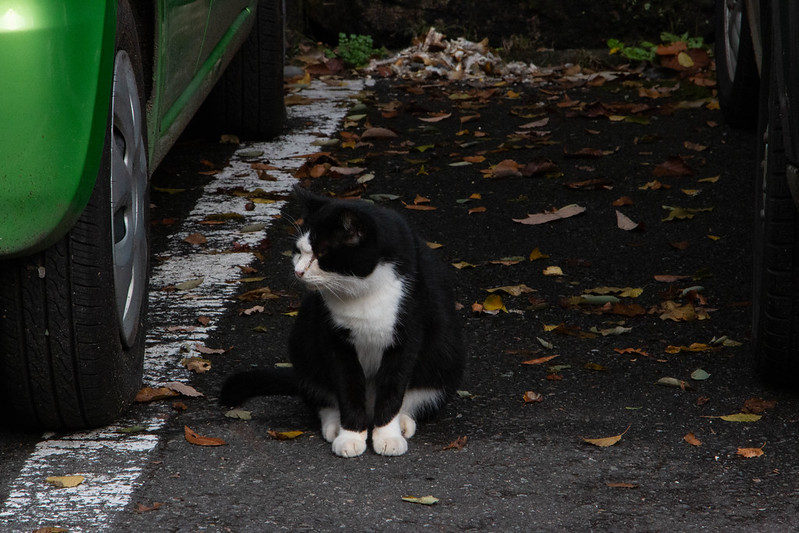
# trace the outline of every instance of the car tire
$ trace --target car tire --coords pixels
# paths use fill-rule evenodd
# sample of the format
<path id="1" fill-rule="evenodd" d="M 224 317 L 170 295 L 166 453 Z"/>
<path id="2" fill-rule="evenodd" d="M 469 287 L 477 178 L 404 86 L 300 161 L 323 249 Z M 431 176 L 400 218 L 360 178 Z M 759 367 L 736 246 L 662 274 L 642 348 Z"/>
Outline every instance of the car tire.
<path id="1" fill-rule="evenodd" d="M 263 140 L 278 136 L 282 131 L 285 121 L 283 86 L 284 41 L 282 0 L 260 0 L 256 12 L 254 25 L 247 39 L 232 60 L 206 101 L 200 114 L 211 122 L 213 131 L 235 134 L 242 140 Z"/>
<path id="2" fill-rule="evenodd" d="M 758 109 L 759 75 L 744 0 L 716 0 L 714 21 L 716 38 L 715 51 L 719 103 L 726 122 L 735 127 L 752 129 L 756 127 L 758 122 Z"/>
<path id="3" fill-rule="evenodd" d="M 51 429 L 76 429 L 109 424 L 129 406 L 141 385 L 145 334 L 143 322 L 147 298 L 148 264 L 148 181 L 144 106 L 141 98 L 142 68 L 134 20 L 126 0 L 120 0 L 117 18 L 117 31 L 112 100 L 101 163 L 93 193 L 79 220 L 61 240 L 38 254 L 2 263 L 0 270 L 0 390 L 5 408 L 24 426 Z"/>
<path id="4" fill-rule="evenodd" d="M 784 131 L 776 96 L 780 90 L 771 72 L 774 67 L 770 62 L 773 54 L 764 48 L 763 92 L 761 96 L 758 150 L 760 165 L 756 198 L 756 217 L 753 241 L 754 254 L 753 319 L 754 354 L 761 374 L 770 381 L 793 385 L 799 373 L 799 215 L 788 184 Z"/>

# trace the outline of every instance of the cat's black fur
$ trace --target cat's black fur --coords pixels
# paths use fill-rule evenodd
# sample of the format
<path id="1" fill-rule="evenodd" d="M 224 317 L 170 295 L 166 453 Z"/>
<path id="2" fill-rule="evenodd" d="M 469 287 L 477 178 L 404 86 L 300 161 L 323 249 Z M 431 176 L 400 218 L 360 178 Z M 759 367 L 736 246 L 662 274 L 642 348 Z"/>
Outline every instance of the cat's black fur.
<path id="1" fill-rule="evenodd" d="M 440 401 L 424 402 L 410 416 L 415 420 L 424 415 L 433 415 L 442 405 L 444 399 L 454 393 L 464 371 L 464 351 L 460 324 L 447 276 L 431 250 L 396 212 L 362 201 L 332 200 L 298 189 L 296 193 L 304 207 L 303 233 L 297 241 L 300 248 L 305 244 L 306 253 L 295 256 L 295 273 L 300 280 L 311 284 L 311 290 L 304 298 L 290 336 L 289 353 L 293 368 L 255 370 L 231 376 L 222 387 L 221 400 L 224 405 L 238 405 L 254 395 L 299 394 L 316 411 L 337 407 L 340 414 L 340 429 L 359 433 L 386 425 L 398 416 L 407 391 L 441 391 Z M 378 284 L 385 280 L 386 301 L 390 304 L 399 279 L 402 287 L 390 341 L 376 358 L 380 367 L 365 372 L 355 346 L 356 328 L 368 328 L 372 311 L 378 321 L 385 316 L 381 309 L 367 309 L 365 317 L 354 318 L 351 327 L 342 326 L 339 304 L 354 296 L 342 293 L 337 282 L 326 287 L 308 278 L 326 278 L 329 274 L 338 275 L 344 286 L 351 280 L 356 288 L 374 278 Z M 395 453 L 385 452 L 390 455 L 404 454 L 404 448 Z M 369 290 L 383 291 L 382 285 Z M 333 434 L 325 434 L 332 441 Z"/>

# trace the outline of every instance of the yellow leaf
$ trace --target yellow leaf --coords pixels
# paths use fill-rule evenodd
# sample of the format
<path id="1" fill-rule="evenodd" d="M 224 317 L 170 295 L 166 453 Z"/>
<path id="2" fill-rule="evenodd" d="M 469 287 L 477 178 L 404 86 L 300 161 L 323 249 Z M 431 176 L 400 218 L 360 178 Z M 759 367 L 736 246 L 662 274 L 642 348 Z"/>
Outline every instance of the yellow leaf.
<path id="1" fill-rule="evenodd" d="M 444 245 L 439 243 L 433 242 L 426 242 L 427 246 L 432 249 L 438 249 L 444 246 Z"/>
<path id="2" fill-rule="evenodd" d="M 534 261 L 540 259 L 544 259 L 549 258 L 549 255 L 545 254 L 540 251 L 538 247 L 535 247 L 529 256 L 529 260 Z"/>
<path id="3" fill-rule="evenodd" d="M 297 430 L 291 431 L 279 432 L 272 430 L 268 430 L 269 436 L 276 440 L 290 440 L 294 439 L 298 437 L 305 432 Z"/>
<path id="4" fill-rule="evenodd" d="M 563 273 L 562 269 L 558 266 L 549 266 L 543 270 L 543 275 L 548 276 L 561 276 L 564 274 Z"/>
<path id="5" fill-rule="evenodd" d="M 680 52 L 677 56 L 678 63 L 685 68 L 689 68 L 694 66 L 694 62 L 688 54 L 684 52 Z"/>
<path id="6" fill-rule="evenodd" d="M 469 263 L 465 261 L 461 261 L 456 263 L 452 263 L 452 266 L 459 270 L 465 268 L 474 268 L 477 266 L 476 265 Z"/>
<path id="7" fill-rule="evenodd" d="M 431 495 L 422 497 L 408 496 L 402 497 L 402 500 L 407 502 L 419 504 L 424 505 L 434 505 L 440 500 Z"/>
<path id="8" fill-rule="evenodd" d="M 720 176 L 721 175 L 716 175 L 716 176 L 700 179 L 697 181 L 700 182 L 715 183 L 719 180 Z"/>
<path id="9" fill-rule="evenodd" d="M 762 417 L 761 415 L 746 413 L 737 413 L 735 414 L 720 416 L 722 420 L 730 422 L 754 422 L 759 421 Z"/>
<path id="10" fill-rule="evenodd" d="M 619 442 L 624 434 L 629 430 L 630 426 L 629 425 L 625 431 L 618 435 L 610 437 L 601 438 L 593 439 L 583 438 L 584 442 L 600 447 L 607 447 L 612 446 Z"/>
<path id="11" fill-rule="evenodd" d="M 84 476 L 78 475 L 70 475 L 66 476 L 51 476 L 46 478 L 47 482 L 53 485 L 57 488 L 72 488 L 77 486 L 84 482 L 85 479 Z"/>
<path id="12" fill-rule="evenodd" d="M 506 312 L 508 311 L 503 303 L 501 296 L 497 294 L 490 294 L 485 300 L 483 304 L 483 309 L 486 311 L 496 311 L 500 310 Z"/>

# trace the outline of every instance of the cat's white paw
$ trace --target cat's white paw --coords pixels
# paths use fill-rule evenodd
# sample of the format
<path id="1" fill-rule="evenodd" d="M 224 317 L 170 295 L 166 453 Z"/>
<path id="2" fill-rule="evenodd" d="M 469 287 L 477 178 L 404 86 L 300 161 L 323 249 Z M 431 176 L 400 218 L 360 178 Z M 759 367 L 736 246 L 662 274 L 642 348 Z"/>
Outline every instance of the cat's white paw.
<path id="1" fill-rule="evenodd" d="M 403 413 L 399 415 L 399 422 L 402 434 L 406 439 L 413 437 L 416 431 L 416 423 L 414 419 L 410 416 Z"/>
<path id="2" fill-rule="evenodd" d="M 402 455 L 407 452 L 408 448 L 407 440 L 403 437 L 398 418 L 393 419 L 388 425 L 374 428 L 372 435 L 373 448 L 376 453 L 388 456 L 397 456 Z"/>
<path id="3" fill-rule="evenodd" d="M 332 446 L 333 451 L 337 456 L 348 458 L 359 456 L 367 449 L 366 441 L 367 431 L 359 432 L 342 429 L 333 441 Z"/>
<path id="4" fill-rule="evenodd" d="M 338 410 L 333 408 L 324 408 L 319 410 L 319 418 L 320 416 L 322 434 L 326 441 L 332 443 L 338 436 L 341 430 L 340 421 L 340 414 Z"/>

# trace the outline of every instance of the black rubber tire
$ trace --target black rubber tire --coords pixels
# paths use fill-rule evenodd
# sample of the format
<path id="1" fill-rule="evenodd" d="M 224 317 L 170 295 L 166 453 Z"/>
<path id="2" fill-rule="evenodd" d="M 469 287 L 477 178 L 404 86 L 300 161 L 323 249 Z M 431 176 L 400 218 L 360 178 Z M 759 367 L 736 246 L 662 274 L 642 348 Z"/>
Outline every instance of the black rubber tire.
<path id="1" fill-rule="evenodd" d="M 145 330 L 140 321 L 134 339 L 128 346 L 123 345 L 116 310 L 112 245 L 111 178 L 111 131 L 108 127 L 102 160 L 95 187 L 88 205 L 78 221 L 65 237 L 49 248 L 32 256 L 0 263 L 0 395 L 6 420 L 8 414 L 24 426 L 47 429 L 78 429 L 105 425 L 117 418 L 130 404 L 142 384 Z M 141 87 L 141 66 L 134 20 L 126 0 L 120 0 L 117 25 L 117 49 L 126 50 L 139 74 L 137 87 Z M 142 306 L 146 307 L 146 281 Z"/>
<path id="2" fill-rule="evenodd" d="M 276 137 L 282 132 L 286 117 L 283 89 L 284 34 L 282 0 L 259 0 L 253 28 L 247 39 L 232 60 L 206 101 L 200 114 L 207 119 L 215 132 L 235 134 L 243 140 L 262 140 Z"/>
<path id="3" fill-rule="evenodd" d="M 738 48 L 733 69 L 728 59 L 729 45 L 726 34 L 725 11 L 725 3 L 730 0 L 716 0 L 714 24 L 715 24 L 715 55 L 719 102 L 725 122 L 735 127 L 753 129 L 758 125 L 758 97 L 760 80 L 745 7 L 742 14 Z M 739 0 L 739 4 L 745 3 Z"/>
<path id="4" fill-rule="evenodd" d="M 799 217 L 786 177 L 785 139 L 776 98 L 779 90 L 772 75 L 771 52 L 764 50 L 764 92 L 761 96 L 758 147 L 760 158 L 756 195 L 756 218 L 753 242 L 754 254 L 753 317 L 754 355 L 761 374 L 770 381 L 795 386 L 799 370 Z"/>

